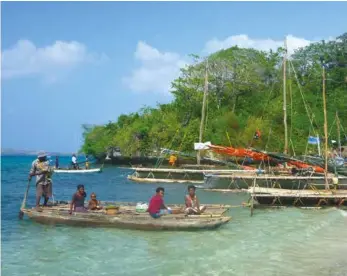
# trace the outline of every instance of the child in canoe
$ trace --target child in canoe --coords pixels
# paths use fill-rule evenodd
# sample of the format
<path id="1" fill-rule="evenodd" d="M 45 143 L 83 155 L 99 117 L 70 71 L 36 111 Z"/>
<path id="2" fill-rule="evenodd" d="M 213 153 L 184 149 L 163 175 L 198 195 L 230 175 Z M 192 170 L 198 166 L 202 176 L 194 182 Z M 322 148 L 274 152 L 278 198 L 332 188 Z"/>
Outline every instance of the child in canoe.
<path id="1" fill-rule="evenodd" d="M 188 188 L 188 195 L 185 196 L 185 203 L 186 207 L 185 212 L 187 214 L 200 214 L 202 213 L 206 210 L 206 206 L 200 206 L 200 204 L 198 199 L 195 193 L 196 189 L 197 188 L 193 185 L 189 185 Z"/>
<path id="2" fill-rule="evenodd" d="M 88 209 L 91 210 L 99 210 L 103 208 L 100 205 L 100 201 L 97 200 L 96 196 L 97 195 L 93 192 L 90 197 L 91 198 L 88 204 Z"/>
<path id="3" fill-rule="evenodd" d="M 72 214 L 72 210 L 75 212 L 87 212 L 87 210 L 84 206 L 84 202 L 86 197 L 86 194 L 84 189 L 84 185 L 78 185 L 77 188 L 77 192 L 73 195 L 72 200 L 70 205 L 70 209 L 69 213 Z"/>
<path id="4" fill-rule="evenodd" d="M 168 214 L 172 214 L 172 210 L 165 205 L 164 202 L 163 198 L 164 196 L 164 188 L 160 187 L 159 186 L 156 190 L 156 194 L 152 197 L 149 203 L 149 206 L 147 210 L 152 217 L 154 218 L 158 218 L 163 215 Z"/>

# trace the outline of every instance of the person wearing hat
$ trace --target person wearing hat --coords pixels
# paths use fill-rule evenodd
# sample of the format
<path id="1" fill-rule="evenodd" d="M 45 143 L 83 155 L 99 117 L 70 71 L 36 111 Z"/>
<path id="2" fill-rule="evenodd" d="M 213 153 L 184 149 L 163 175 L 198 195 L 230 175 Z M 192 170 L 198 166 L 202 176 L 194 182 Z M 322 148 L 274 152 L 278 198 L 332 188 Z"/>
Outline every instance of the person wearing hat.
<path id="1" fill-rule="evenodd" d="M 40 202 L 41 197 L 43 196 L 44 198 L 44 202 L 43 206 L 47 206 L 48 200 L 50 199 L 48 198 L 52 196 L 52 179 L 51 181 L 52 169 L 49 165 L 49 161 L 47 159 L 47 155 L 44 151 L 40 151 L 36 160 L 33 161 L 28 180 L 30 181 L 32 177 L 32 176 L 36 175 L 36 208 L 39 208 Z"/>

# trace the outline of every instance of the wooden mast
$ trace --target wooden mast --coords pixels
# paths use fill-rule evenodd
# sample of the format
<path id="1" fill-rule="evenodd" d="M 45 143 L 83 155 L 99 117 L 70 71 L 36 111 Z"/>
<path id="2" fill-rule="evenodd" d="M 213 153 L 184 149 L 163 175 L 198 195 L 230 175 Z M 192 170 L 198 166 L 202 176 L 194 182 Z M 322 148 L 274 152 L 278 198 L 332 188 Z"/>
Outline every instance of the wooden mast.
<path id="1" fill-rule="evenodd" d="M 327 180 L 328 164 L 328 132 L 327 119 L 326 100 L 326 96 L 325 89 L 326 89 L 325 85 L 326 85 L 325 71 L 324 62 L 322 65 L 322 91 L 323 101 L 324 121 L 324 128 L 325 144 L 325 148 L 324 152 L 325 162 L 324 174 L 325 178 L 325 189 L 329 190 L 328 178 Z"/>
<path id="2" fill-rule="evenodd" d="M 337 132 L 338 138 L 337 136 L 338 148 L 338 152 L 340 157 L 342 156 L 341 149 L 340 133 L 340 121 L 338 115 L 338 111 L 336 111 L 336 116 L 337 128 Z"/>
<path id="3" fill-rule="evenodd" d="M 285 37 L 284 48 L 285 50 L 283 60 L 283 111 L 284 115 L 283 119 L 284 125 L 285 138 L 284 153 L 287 154 L 288 152 L 288 136 L 287 117 L 287 111 L 286 104 L 287 106 L 286 99 L 286 69 L 287 51 L 287 37 Z"/>
<path id="4" fill-rule="evenodd" d="M 202 143 L 205 117 L 205 110 L 206 102 L 208 91 L 208 59 L 206 60 L 205 71 L 205 76 L 204 91 L 202 107 L 202 111 L 201 118 L 199 136 L 199 143 Z M 200 165 L 201 157 L 200 149 L 199 151 L 198 149 L 197 156 L 197 164 Z"/>

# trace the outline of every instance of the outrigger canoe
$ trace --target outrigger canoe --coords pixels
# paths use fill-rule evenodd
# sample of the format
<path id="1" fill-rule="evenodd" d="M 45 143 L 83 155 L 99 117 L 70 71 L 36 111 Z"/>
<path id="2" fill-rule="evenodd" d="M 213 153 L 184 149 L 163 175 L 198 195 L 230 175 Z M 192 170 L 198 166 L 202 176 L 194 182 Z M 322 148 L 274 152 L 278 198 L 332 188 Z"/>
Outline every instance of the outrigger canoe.
<path id="1" fill-rule="evenodd" d="M 39 223 L 56 225 L 63 224 L 73 226 L 96 227 L 106 227 L 139 230 L 180 230 L 182 231 L 215 229 L 230 221 L 232 217 L 224 216 L 224 213 L 229 209 L 216 206 L 211 206 L 207 205 L 207 212 L 200 215 L 186 215 L 183 213 L 177 213 L 178 210 L 182 208 L 175 205 L 176 210 L 175 214 L 165 215 L 156 219 L 152 218 L 148 213 L 137 213 L 134 206 L 119 206 L 119 212 L 116 214 L 108 214 L 105 210 L 95 211 L 90 211 L 83 213 L 78 213 L 68 214 L 68 204 L 58 204 L 54 206 L 43 208 L 41 212 L 34 209 L 24 208 L 20 210 L 34 221 Z"/>
<path id="2" fill-rule="evenodd" d="M 94 169 L 78 169 L 80 170 L 72 169 L 54 169 L 54 173 L 93 173 L 102 172 L 102 168 L 96 168 Z"/>

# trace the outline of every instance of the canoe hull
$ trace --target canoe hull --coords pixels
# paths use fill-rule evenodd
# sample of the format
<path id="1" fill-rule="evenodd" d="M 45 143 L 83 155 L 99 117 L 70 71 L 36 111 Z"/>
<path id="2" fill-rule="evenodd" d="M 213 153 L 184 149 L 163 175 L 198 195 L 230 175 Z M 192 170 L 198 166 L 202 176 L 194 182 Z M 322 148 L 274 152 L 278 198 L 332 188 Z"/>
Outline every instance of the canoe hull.
<path id="1" fill-rule="evenodd" d="M 215 229 L 230 221 L 231 217 L 215 216 L 199 218 L 192 218 L 191 216 L 187 218 L 183 216 L 164 216 L 158 219 L 151 218 L 148 214 L 135 215 L 102 215 L 98 214 L 94 215 L 81 213 L 75 213 L 70 215 L 66 212 L 39 212 L 32 210 L 24 209 L 23 212 L 28 215 L 29 218 L 36 222 L 44 224 L 55 225 L 64 225 L 84 227 L 101 227 L 125 229 L 140 230 L 160 230 L 181 231 L 208 230 Z"/>
<path id="2" fill-rule="evenodd" d="M 54 170 L 54 173 L 98 173 L 102 171 L 101 168 L 97 168 L 99 169 L 92 169 L 84 170 L 86 169 L 76 170 L 66 170 L 58 169 Z"/>

